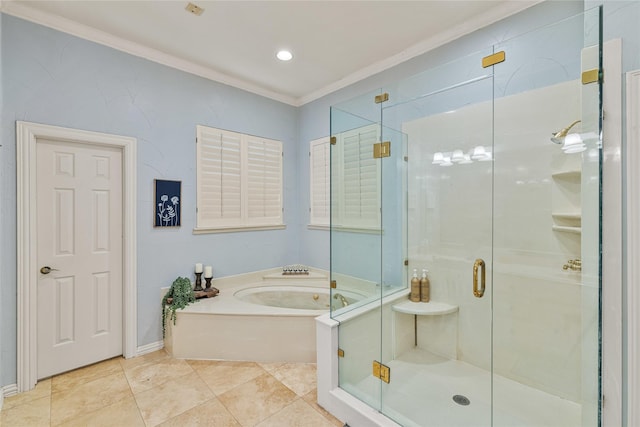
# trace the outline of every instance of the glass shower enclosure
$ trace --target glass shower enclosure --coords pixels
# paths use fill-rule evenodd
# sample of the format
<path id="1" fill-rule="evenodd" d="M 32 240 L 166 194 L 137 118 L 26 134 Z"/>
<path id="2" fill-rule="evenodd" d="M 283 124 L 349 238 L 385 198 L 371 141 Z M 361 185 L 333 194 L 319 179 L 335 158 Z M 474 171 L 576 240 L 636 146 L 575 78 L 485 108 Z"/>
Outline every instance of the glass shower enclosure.
<path id="1" fill-rule="evenodd" d="M 577 426 L 600 425 L 601 152 L 601 9 L 596 9 L 497 44 L 331 108 L 331 317 L 338 322 L 339 387 L 403 426 Z M 430 282 L 429 302 L 410 302 L 408 285 L 415 270 L 420 277 L 425 269 Z"/>

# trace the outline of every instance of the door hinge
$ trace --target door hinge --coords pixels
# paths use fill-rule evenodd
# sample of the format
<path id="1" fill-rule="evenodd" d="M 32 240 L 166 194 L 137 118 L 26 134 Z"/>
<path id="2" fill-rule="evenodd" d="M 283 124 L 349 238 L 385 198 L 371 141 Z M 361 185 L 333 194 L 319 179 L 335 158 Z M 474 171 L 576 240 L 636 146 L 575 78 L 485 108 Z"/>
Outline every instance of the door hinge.
<path id="1" fill-rule="evenodd" d="M 338 347 L 337 353 L 338 357 L 342 357 L 342 359 L 345 355 L 345 353 L 343 349 L 339 348 Z"/>
<path id="2" fill-rule="evenodd" d="M 406 259 L 404 261 L 404 266 L 408 266 L 409 265 L 409 261 L 410 260 Z"/>
<path id="3" fill-rule="evenodd" d="M 374 147 L 373 158 L 378 158 L 389 157 L 390 155 L 390 141 L 385 141 L 387 142 L 382 142 L 374 144 Z"/>
<path id="4" fill-rule="evenodd" d="M 334 289 L 337 288 L 337 284 L 336 280 L 331 280 L 330 283 L 330 288 Z"/>
<path id="5" fill-rule="evenodd" d="M 582 84 L 584 85 L 600 81 L 601 75 L 600 70 L 598 69 L 592 69 L 590 70 L 584 71 L 581 76 Z"/>
<path id="6" fill-rule="evenodd" d="M 335 136 L 331 136 L 330 139 L 330 144 L 332 145 L 336 145 L 337 141 L 337 138 Z"/>
<path id="7" fill-rule="evenodd" d="M 390 383 L 390 369 L 388 366 L 384 365 L 379 362 L 374 360 L 373 363 L 373 376 L 380 379 L 386 383 Z"/>
<path id="8" fill-rule="evenodd" d="M 389 100 L 389 94 L 387 93 L 381 93 L 383 94 L 376 95 L 374 101 L 375 99 L 375 103 L 378 104 L 385 102 Z"/>
<path id="9" fill-rule="evenodd" d="M 494 54 L 482 58 L 482 68 L 486 68 L 499 63 L 504 62 L 506 58 L 505 53 L 505 51 L 501 51 Z"/>

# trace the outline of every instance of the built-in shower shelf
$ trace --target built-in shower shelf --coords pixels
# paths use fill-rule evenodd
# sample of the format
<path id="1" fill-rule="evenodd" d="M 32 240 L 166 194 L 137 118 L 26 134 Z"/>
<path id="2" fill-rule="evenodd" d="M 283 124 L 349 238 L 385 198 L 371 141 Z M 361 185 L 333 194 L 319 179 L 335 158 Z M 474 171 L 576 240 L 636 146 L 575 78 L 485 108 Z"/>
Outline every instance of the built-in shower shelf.
<path id="1" fill-rule="evenodd" d="M 408 300 L 394 305 L 393 304 L 392 309 L 397 312 L 408 314 L 431 316 L 453 313 L 458 311 L 458 307 L 447 303 L 431 301 L 429 302 L 413 302 Z"/>
<path id="2" fill-rule="evenodd" d="M 552 214 L 554 222 L 552 228 L 554 231 L 577 234 L 581 234 L 581 213 L 575 212 L 557 212 Z"/>
<path id="3" fill-rule="evenodd" d="M 581 234 L 581 227 L 573 226 L 567 226 L 553 225 L 552 228 L 555 231 L 571 233 L 577 234 Z"/>
<path id="4" fill-rule="evenodd" d="M 581 213 L 552 213 L 552 217 L 556 219 L 567 220 L 577 221 L 581 221 Z"/>
<path id="5" fill-rule="evenodd" d="M 573 180 L 580 180 L 581 178 L 581 171 L 577 170 L 571 170 L 569 171 L 565 171 L 554 173 L 552 174 L 552 178 L 556 179 Z"/>

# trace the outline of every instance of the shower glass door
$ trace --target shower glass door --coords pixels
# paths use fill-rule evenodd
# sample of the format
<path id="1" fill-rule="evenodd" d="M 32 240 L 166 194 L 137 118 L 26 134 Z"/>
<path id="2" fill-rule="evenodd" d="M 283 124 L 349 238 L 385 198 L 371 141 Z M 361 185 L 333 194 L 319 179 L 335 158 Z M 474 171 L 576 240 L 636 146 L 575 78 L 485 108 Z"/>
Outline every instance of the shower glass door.
<path id="1" fill-rule="evenodd" d="M 496 45 L 494 50 L 506 52 L 506 62 L 494 66 L 494 220 L 493 243 L 493 425 L 599 426 L 600 365 L 600 227 L 601 199 L 600 82 L 601 35 L 600 12 L 597 8 Z"/>
<path id="2" fill-rule="evenodd" d="M 600 9 L 596 9 L 495 45 L 491 49 L 436 68 L 385 89 L 390 95 L 382 110 L 382 128 L 400 129 L 408 140 L 408 200 L 409 270 L 428 268 L 431 281 L 431 308 L 407 306 L 394 316 L 392 382 L 382 384 L 381 411 L 404 426 L 476 426 L 571 426 L 598 425 L 600 402 L 600 164 L 600 81 L 601 36 Z"/>

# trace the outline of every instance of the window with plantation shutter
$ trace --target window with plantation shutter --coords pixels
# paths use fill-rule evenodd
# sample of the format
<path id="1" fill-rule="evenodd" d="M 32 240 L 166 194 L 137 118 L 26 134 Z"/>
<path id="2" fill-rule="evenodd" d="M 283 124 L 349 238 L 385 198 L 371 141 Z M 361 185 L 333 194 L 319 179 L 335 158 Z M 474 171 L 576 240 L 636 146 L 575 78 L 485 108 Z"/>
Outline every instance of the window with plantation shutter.
<path id="1" fill-rule="evenodd" d="M 197 126 L 197 223 L 195 232 L 231 231 L 236 229 L 283 228 L 282 199 L 282 142 L 203 126 Z"/>
<path id="2" fill-rule="evenodd" d="M 375 125 L 370 125 L 336 135 L 336 144 L 333 149 L 332 160 L 335 164 L 332 168 L 333 177 L 337 177 L 332 182 L 334 194 L 333 221 L 335 226 L 352 229 L 379 230 L 381 225 L 380 210 L 380 173 L 380 159 L 373 159 L 373 145 L 379 141 L 379 127 Z"/>
<path id="3" fill-rule="evenodd" d="M 311 141 L 309 154 L 310 162 L 310 216 L 309 225 L 325 227 L 330 225 L 330 145 L 329 138 L 327 137 Z"/>

